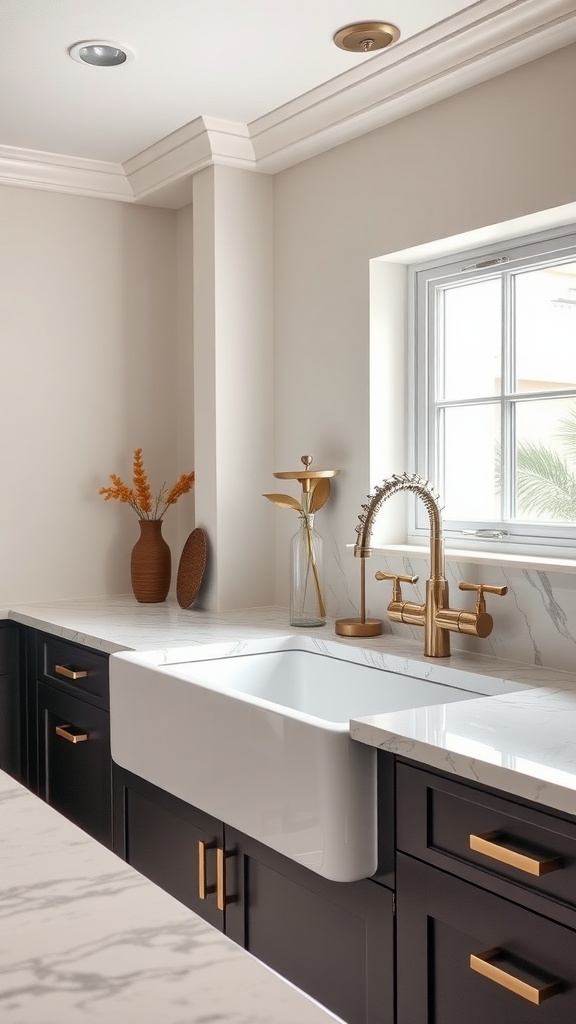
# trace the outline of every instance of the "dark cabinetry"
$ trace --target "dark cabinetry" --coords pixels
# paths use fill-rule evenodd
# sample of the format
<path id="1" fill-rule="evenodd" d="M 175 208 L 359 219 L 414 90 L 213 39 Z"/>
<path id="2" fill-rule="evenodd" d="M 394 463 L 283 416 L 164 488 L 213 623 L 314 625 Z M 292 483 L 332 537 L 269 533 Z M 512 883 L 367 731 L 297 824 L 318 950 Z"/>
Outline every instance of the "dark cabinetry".
<path id="1" fill-rule="evenodd" d="M 8 621 L 0 621 L 0 769 L 21 781 L 26 781 L 26 732 L 25 693 L 20 681 L 19 630 L 16 625 Z"/>
<path id="2" fill-rule="evenodd" d="M 229 937 L 350 1024 L 532 1024 L 563 1024 L 576 1018 L 576 817 L 543 808 L 383 752 L 378 753 L 379 831 L 379 867 L 373 879 L 341 884 L 325 879 L 222 822 L 111 763 L 109 733 L 108 658 L 100 652 L 30 629 L 0 622 L 0 766 L 18 776 L 28 762 L 30 786 L 56 808 Z M 18 665 L 26 682 L 25 688 L 18 682 Z"/>
<path id="3" fill-rule="evenodd" d="M 398 859 L 398 1024 L 490 1024 L 528 1024 L 533 1020 L 543 1024 L 565 1024 L 576 1019 L 576 932 L 524 909 L 520 906 L 414 859 L 400 855 Z"/>
<path id="4" fill-rule="evenodd" d="M 30 716 L 31 749 L 36 751 L 34 770 L 31 774 L 31 785 L 43 799 L 106 846 L 112 846 L 112 820 L 108 669 L 107 656 L 78 645 L 29 629 L 27 638 L 28 688 L 31 711 Z"/>
<path id="5" fill-rule="evenodd" d="M 398 1024 L 478 1024 L 488 1019 L 494 1024 L 527 1024 L 534 1019 L 547 1024 L 560 1024 L 576 1018 L 576 823 L 567 816 L 557 815 L 489 791 L 407 765 L 397 765 L 397 892 Z"/>
<path id="6" fill-rule="evenodd" d="M 427 861 L 432 865 L 455 874 L 507 897 L 515 898 L 539 912 L 551 913 L 566 923 L 576 922 L 576 821 L 461 782 L 400 763 L 397 772 L 398 805 L 397 844 L 399 849 Z"/>
<path id="7" fill-rule="evenodd" d="M 38 686 L 39 764 L 39 795 L 57 810 L 105 845 L 111 846 L 111 788 L 109 722 L 109 715 L 85 701 L 65 694 L 40 682 Z"/>
<path id="8" fill-rule="evenodd" d="M 388 889 L 369 880 L 352 883 L 333 883 L 114 765 L 115 849 L 138 869 L 219 928 L 261 960 L 351 1024 L 392 1024 L 394 1019 L 393 952 L 393 895 Z"/>
<path id="9" fill-rule="evenodd" d="M 233 898 L 226 910 L 226 929 L 228 934 L 255 955 L 350 1024 L 390 1024 L 394 1019 L 393 977 L 394 949 L 393 893 L 368 879 L 346 884 L 329 881 L 246 836 L 225 826 L 226 862 L 231 865 L 226 878 L 234 878 Z"/>
<path id="10" fill-rule="evenodd" d="M 216 897 L 217 873 L 217 850 L 223 848 L 223 828 L 221 822 L 165 792 L 133 774 L 113 765 L 114 851 L 139 871 L 220 930 L 224 928 L 224 915 L 218 908 Z"/>

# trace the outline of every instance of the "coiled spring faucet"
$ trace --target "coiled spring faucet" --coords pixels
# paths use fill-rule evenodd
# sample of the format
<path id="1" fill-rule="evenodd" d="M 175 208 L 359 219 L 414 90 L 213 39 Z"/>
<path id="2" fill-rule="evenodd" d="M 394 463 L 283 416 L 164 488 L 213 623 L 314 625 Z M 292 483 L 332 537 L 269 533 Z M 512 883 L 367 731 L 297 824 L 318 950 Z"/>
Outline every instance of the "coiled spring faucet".
<path id="1" fill-rule="evenodd" d="M 425 603 L 421 604 L 402 600 L 401 583 L 416 583 L 419 578 L 379 572 L 375 574 L 377 580 L 391 579 L 393 583 L 392 599 L 387 608 L 389 620 L 424 627 L 424 655 L 430 657 L 446 657 L 450 655 L 450 631 L 485 638 L 491 634 L 494 619 L 487 613 L 484 593 L 490 593 L 502 596 L 507 593 L 507 587 L 460 582 L 460 590 L 477 592 L 476 610 L 450 609 L 448 582 L 445 576 L 445 567 L 441 509 L 438 498 L 427 481 L 415 474 L 404 473 L 385 479 L 369 498 L 369 503 L 363 505 L 356 530 L 358 538 L 354 548 L 355 556 L 364 559 L 372 554 L 370 543 L 374 520 L 383 503 L 393 495 L 402 491 L 410 491 L 421 499 L 427 511 L 430 525 L 430 576 L 427 581 Z"/>

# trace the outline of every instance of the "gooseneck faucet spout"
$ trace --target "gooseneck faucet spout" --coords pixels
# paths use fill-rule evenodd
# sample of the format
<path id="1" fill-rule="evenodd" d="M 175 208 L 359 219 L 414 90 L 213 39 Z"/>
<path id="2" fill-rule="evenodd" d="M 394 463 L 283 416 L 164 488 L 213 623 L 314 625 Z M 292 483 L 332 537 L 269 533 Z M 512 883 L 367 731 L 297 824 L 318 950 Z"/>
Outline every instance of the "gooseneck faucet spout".
<path id="1" fill-rule="evenodd" d="M 449 608 L 448 582 L 445 577 L 444 551 L 441 510 L 438 497 L 425 480 L 416 474 L 405 474 L 389 477 L 369 495 L 369 503 L 363 505 L 356 530 L 358 538 L 354 548 L 354 556 L 365 559 L 373 553 L 370 545 L 374 520 L 383 503 L 396 493 L 409 490 L 421 499 L 428 513 L 430 528 L 430 575 L 426 585 L 426 599 L 424 605 L 402 600 L 400 582 L 417 582 L 417 577 L 403 577 L 385 573 L 376 573 L 376 579 L 392 579 L 394 583 L 392 600 L 387 608 L 390 620 L 425 627 L 424 655 L 431 657 L 446 657 L 450 655 L 449 632 L 458 632 L 485 638 L 492 632 L 493 619 L 486 611 L 484 592 L 506 595 L 508 588 L 480 584 L 460 583 L 460 589 L 477 591 L 477 603 L 475 612 Z"/>
<path id="2" fill-rule="evenodd" d="M 369 557 L 372 552 L 370 544 L 374 520 L 383 503 L 391 496 L 402 491 L 411 491 L 421 498 L 427 511 L 430 525 L 430 574 L 432 579 L 444 578 L 444 558 L 442 524 L 442 516 L 437 494 L 432 491 L 427 481 L 415 474 L 405 474 L 395 475 L 385 480 L 382 485 L 376 487 L 369 504 L 362 506 L 363 511 L 359 518 L 359 524 L 356 528 L 358 538 L 354 551 L 355 557 Z"/>

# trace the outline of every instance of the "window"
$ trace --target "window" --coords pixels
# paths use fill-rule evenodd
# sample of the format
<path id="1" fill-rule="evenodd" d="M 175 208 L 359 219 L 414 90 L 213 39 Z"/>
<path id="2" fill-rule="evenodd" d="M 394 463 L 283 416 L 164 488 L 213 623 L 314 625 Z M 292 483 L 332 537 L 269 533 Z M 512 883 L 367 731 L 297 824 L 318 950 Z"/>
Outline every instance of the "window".
<path id="1" fill-rule="evenodd" d="M 455 547 L 499 544 L 503 550 L 563 549 L 565 555 L 574 555 L 576 536 L 576 236 L 573 232 L 518 240 L 504 246 L 414 268 L 412 277 L 415 303 L 415 459 L 417 472 L 431 481 L 441 496 L 446 534 Z M 428 529 L 426 513 L 415 507 L 412 534 L 420 538 Z"/>

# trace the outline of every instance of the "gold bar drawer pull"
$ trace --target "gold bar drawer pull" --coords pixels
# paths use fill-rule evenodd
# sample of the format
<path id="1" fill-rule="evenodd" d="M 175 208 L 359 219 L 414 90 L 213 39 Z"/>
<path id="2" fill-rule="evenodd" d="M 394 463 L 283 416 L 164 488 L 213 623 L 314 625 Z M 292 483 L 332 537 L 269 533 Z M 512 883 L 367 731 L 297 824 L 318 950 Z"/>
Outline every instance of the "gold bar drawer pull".
<path id="1" fill-rule="evenodd" d="M 225 850 L 219 847 L 217 849 L 217 884 L 216 888 L 217 896 L 217 906 L 219 911 L 225 911 L 228 904 L 237 902 L 238 897 L 234 895 L 229 895 L 226 890 L 226 860 L 236 855 L 236 850 Z"/>
<path id="2" fill-rule="evenodd" d="M 208 843 L 199 839 L 198 844 L 198 895 L 200 900 L 206 900 L 207 895 L 214 893 L 217 890 L 215 885 L 208 886 L 206 882 L 207 875 L 206 862 L 206 851 L 216 848 L 216 841 Z"/>
<path id="3" fill-rule="evenodd" d="M 534 876 L 540 877 L 562 867 L 562 860 L 558 857 L 545 857 L 541 858 L 524 854 L 503 844 L 501 833 L 496 830 L 481 834 L 469 834 L 470 850 L 479 853 L 499 862 Z"/>
<path id="4" fill-rule="evenodd" d="M 217 904 L 218 910 L 223 911 L 226 909 L 226 885 L 225 862 L 225 854 L 223 848 L 217 848 Z"/>
<path id="5" fill-rule="evenodd" d="M 479 953 L 470 955 L 470 968 L 477 973 L 513 993 L 534 1004 L 539 1005 L 545 1000 L 558 993 L 562 990 L 562 982 L 558 980 L 549 981 L 533 984 L 525 981 L 507 972 L 493 962 L 501 953 L 500 949 L 495 948 Z"/>
<path id="6" fill-rule="evenodd" d="M 82 670 L 72 669 L 63 665 L 55 665 L 54 669 L 55 673 L 69 679 L 75 680 L 87 677 L 88 673 L 87 670 Z"/>
<path id="7" fill-rule="evenodd" d="M 75 744 L 88 741 L 89 737 L 88 734 L 80 730 L 74 731 L 77 728 L 68 724 L 64 724 L 55 727 L 56 734 L 66 740 Z"/>

